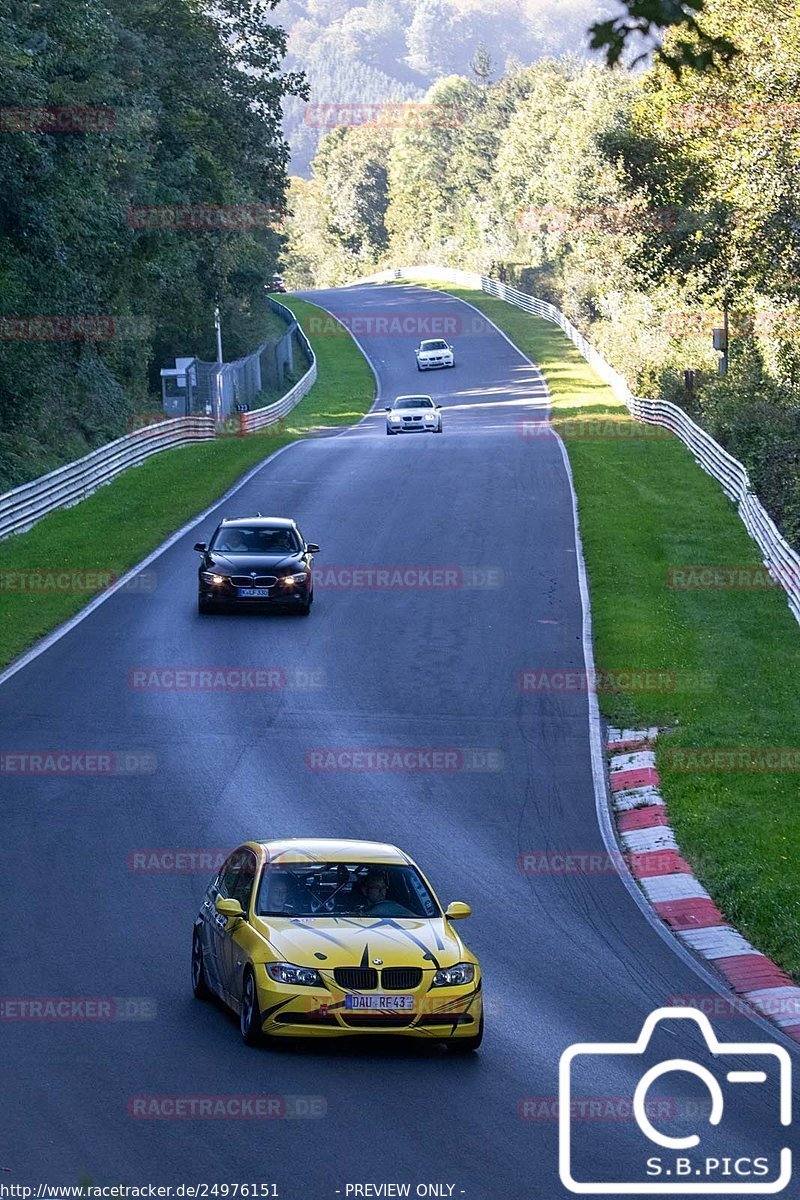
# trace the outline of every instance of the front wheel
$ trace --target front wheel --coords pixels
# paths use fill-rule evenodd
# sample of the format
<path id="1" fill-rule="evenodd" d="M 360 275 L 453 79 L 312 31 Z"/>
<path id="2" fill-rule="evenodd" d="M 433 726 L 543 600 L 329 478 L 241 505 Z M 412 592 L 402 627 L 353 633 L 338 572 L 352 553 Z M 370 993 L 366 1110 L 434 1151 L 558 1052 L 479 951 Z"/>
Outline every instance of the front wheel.
<path id="1" fill-rule="evenodd" d="M 191 969 L 192 987 L 194 995 L 197 999 L 205 1000 L 210 998 L 211 992 L 207 983 L 204 966 L 202 945 L 198 930 L 195 929 L 193 935 Z"/>
<path id="2" fill-rule="evenodd" d="M 440 422 L 435 432 L 441 434 L 443 431 L 443 425 L 441 421 Z"/>
<path id="3" fill-rule="evenodd" d="M 394 436 L 396 433 L 396 431 L 391 429 L 392 428 L 387 427 L 386 432 L 387 436 Z"/>
<path id="4" fill-rule="evenodd" d="M 207 615 L 212 611 L 210 606 L 207 601 L 200 596 L 198 596 L 197 610 L 199 615 Z"/>
<path id="5" fill-rule="evenodd" d="M 484 1019 L 482 1012 L 478 1030 L 474 1036 L 467 1038 L 453 1038 L 446 1043 L 448 1047 L 451 1051 L 461 1053 L 468 1053 L 477 1051 L 481 1044 L 483 1038 L 484 1028 Z"/>
<path id="6" fill-rule="evenodd" d="M 240 1019 L 240 1029 L 242 1038 L 247 1046 L 257 1046 L 263 1043 L 255 979 L 251 969 L 247 968 L 244 975 Z"/>

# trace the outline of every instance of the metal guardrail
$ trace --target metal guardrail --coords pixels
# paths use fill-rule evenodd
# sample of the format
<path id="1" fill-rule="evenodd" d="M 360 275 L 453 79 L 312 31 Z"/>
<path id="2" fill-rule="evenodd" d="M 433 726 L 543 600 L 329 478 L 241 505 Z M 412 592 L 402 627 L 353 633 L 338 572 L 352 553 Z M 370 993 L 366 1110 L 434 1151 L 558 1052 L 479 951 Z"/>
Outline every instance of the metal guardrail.
<path id="1" fill-rule="evenodd" d="M 786 541 L 752 489 L 746 468 L 679 407 L 667 401 L 636 398 L 621 374 L 612 368 L 566 317 L 554 306 L 486 276 L 434 265 L 393 269 L 358 279 L 355 283 L 387 282 L 393 280 L 431 279 L 457 283 L 483 291 L 557 325 L 561 329 L 618 399 L 622 401 L 636 420 L 663 426 L 672 431 L 687 447 L 700 467 L 720 483 L 726 495 L 737 505 L 738 513 L 750 535 L 758 545 L 764 563 L 772 578 L 784 588 L 792 614 L 800 623 L 800 556 Z"/>
<path id="2" fill-rule="evenodd" d="M 0 496 L 0 539 L 29 529 L 51 511 L 72 506 L 88 496 L 122 472 L 160 451 L 215 437 L 213 419 L 205 416 L 192 416 L 172 419 L 141 428 L 91 452 L 82 458 L 14 489 Z"/>
<path id="3" fill-rule="evenodd" d="M 239 419 L 240 431 L 247 433 L 262 429 L 278 422 L 306 395 L 317 379 L 317 364 L 313 349 L 305 333 L 296 322 L 295 314 L 285 306 L 270 297 L 270 306 L 281 313 L 287 321 L 295 323 L 294 331 L 303 349 L 310 364 L 309 369 L 295 385 L 280 400 L 262 408 L 241 414 Z"/>
<path id="4" fill-rule="evenodd" d="M 162 420 L 137 430 L 93 451 L 76 461 L 0 495 L 0 539 L 28 530 L 50 512 L 75 505 L 130 467 L 138 465 L 157 452 L 216 437 L 214 417 L 196 415 Z M 307 394 L 317 377 L 317 365 L 313 350 L 304 332 L 298 326 L 295 331 L 310 364 L 309 370 L 281 399 L 268 406 L 240 415 L 239 431 L 246 434 L 262 429 L 279 421 Z M 273 300 L 271 305 L 280 310 L 288 321 L 295 323 L 295 317 L 291 310 Z"/>

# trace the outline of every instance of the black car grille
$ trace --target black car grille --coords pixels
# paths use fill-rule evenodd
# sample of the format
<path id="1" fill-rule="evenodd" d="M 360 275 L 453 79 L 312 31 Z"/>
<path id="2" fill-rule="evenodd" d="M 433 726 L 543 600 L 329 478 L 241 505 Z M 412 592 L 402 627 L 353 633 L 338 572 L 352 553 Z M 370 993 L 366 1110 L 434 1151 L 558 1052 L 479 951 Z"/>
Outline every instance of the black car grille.
<path id="1" fill-rule="evenodd" d="M 340 987 L 362 991 L 376 989 L 378 981 L 378 972 L 373 968 L 340 968 L 334 968 L 334 977 L 336 982 Z"/>
<path id="2" fill-rule="evenodd" d="M 421 968 L 413 967 L 408 968 L 401 967 L 397 968 L 385 968 L 381 973 L 382 988 L 387 991 L 395 991 L 410 990 L 418 987 L 422 980 L 423 973 Z"/>
<path id="3" fill-rule="evenodd" d="M 231 584 L 236 587 L 247 588 L 255 587 L 262 588 L 268 588 L 274 586 L 277 581 L 277 577 L 273 575 L 256 576 L 256 577 L 242 575 L 230 576 Z"/>
<path id="4" fill-rule="evenodd" d="M 384 968 L 380 973 L 380 984 L 385 991 L 399 991 L 415 989 L 422 983 L 423 969 L 416 967 L 398 967 L 396 968 Z M 340 968 L 334 968 L 334 977 L 337 984 L 344 988 L 361 991 L 375 990 L 378 986 L 379 972 L 373 968 Z"/>

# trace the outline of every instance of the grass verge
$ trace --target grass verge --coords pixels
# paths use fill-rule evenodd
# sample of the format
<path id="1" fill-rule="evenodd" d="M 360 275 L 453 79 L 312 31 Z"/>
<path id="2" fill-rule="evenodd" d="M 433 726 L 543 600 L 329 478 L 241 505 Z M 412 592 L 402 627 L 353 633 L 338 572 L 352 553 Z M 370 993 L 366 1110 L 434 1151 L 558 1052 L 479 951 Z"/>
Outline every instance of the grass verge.
<path id="1" fill-rule="evenodd" d="M 0 542 L 0 589 L 3 595 L 3 621 L 0 625 L 0 667 L 8 664 L 28 647 L 78 611 L 97 592 L 85 590 L 21 590 L 31 573 L 66 572 L 72 576 L 89 571 L 117 578 L 160 544 L 168 535 L 222 495 L 246 471 L 284 445 L 326 427 L 351 424 L 369 410 L 374 394 L 374 377 L 364 357 L 349 335 L 313 339 L 319 375 L 313 388 L 284 421 L 259 434 L 232 436 L 160 453 L 122 475 L 73 508 L 53 512 L 27 532 Z M 297 297 L 281 297 L 307 329 L 307 317 L 321 310 Z"/>
<path id="2" fill-rule="evenodd" d="M 442 288 L 470 302 L 492 319 L 541 369 L 552 393 L 553 419 L 564 438 L 573 471 L 592 603 L 596 664 L 604 680 L 623 670 L 660 673 L 659 691 L 633 686 L 599 692 L 600 709 L 611 724 L 671 727 L 657 744 L 657 761 L 670 818 L 683 851 L 725 915 L 752 942 L 800 980 L 800 874 L 796 866 L 800 837 L 799 750 L 800 633 L 781 589 L 759 586 L 766 572 L 748 576 L 756 587 L 680 587 L 694 578 L 674 571 L 693 566 L 760 567 L 759 552 L 718 484 L 701 470 L 678 439 L 634 421 L 557 327 L 480 292 L 443 283 Z M 761 754 L 721 760 L 722 769 L 708 769 L 708 751 L 773 751 L 787 748 L 794 751 L 780 769 L 770 769 Z"/>

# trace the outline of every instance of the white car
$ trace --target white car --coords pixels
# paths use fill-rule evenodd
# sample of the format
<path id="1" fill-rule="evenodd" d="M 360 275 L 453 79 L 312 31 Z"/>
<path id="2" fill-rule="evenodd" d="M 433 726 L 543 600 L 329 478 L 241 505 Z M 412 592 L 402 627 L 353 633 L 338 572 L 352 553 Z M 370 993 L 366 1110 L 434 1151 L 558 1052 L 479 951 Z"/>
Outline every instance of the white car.
<path id="1" fill-rule="evenodd" d="M 441 407 L 436 405 L 431 397 L 426 395 L 408 395 L 397 397 L 392 406 L 387 408 L 386 430 L 387 436 L 405 432 L 428 432 L 442 433 L 442 422 Z"/>
<path id="2" fill-rule="evenodd" d="M 419 371 L 443 367 L 455 367 L 454 348 L 442 339 L 430 339 L 421 341 L 415 352 L 417 367 Z"/>

